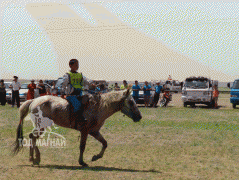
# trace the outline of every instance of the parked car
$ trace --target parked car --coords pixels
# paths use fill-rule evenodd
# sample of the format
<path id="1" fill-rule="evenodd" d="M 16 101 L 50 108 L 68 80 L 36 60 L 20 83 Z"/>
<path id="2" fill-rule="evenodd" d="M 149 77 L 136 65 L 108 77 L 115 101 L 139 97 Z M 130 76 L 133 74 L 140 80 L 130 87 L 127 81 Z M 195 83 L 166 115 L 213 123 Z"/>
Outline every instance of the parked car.
<path id="1" fill-rule="evenodd" d="M 169 80 L 171 81 L 168 80 L 164 82 L 163 81 L 162 86 L 165 85 L 165 88 L 170 89 L 171 94 L 173 92 L 177 93 L 182 90 L 182 87 L 181 82 L 180 82 L 177 80 Z"/>
<path id="2" fill-rule="evenodd" d="M 12 82 L 4 82 L 6 91 L 10 89 L 9 87 Z"/>
<path id="3" fill-rule="evenodd" d="M 233 83 L 232 87 L 230 87 L 230 83 L 227 84 L 228 87 L 231 88 L 230 95 L 230 103 L 232 103 L 232 107 L 235 109 L 237 104 L 238 106 L 239 104 L 239 79 L 235 79 L 234 83 Z"/>
<path id="4" fill-rule="evenodd" d="M 181 83 L 182 82 L 180 82 L 177 80 L 172 80 L 171 92 L 172 91 L 177 92 L 181 91 L 182 88 Z"/>
<path id="5" fill-rule="evenodd" d="M 19 93 L 20 101 L 25 101 L 27 100 L 27 96 L 28 88 L 27 89 L 28 84 L 25 83 L 21 85 L 21 90 L 20 88 Z M 11 103 L 12 101 L 12 89 L 7 89 L 6 94 L 6 99 L 8 103 Z"/>

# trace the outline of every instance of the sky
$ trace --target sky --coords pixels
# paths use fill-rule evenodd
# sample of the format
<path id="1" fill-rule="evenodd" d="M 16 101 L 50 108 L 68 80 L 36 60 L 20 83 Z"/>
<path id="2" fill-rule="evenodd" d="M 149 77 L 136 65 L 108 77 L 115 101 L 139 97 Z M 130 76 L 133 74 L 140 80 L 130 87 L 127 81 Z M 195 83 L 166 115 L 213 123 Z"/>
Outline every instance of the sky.
<path id="1" fill-rule="evenodd" d="M 170 2 L 160 1 L 156 2 L 148 1 L 119 2 L 113 1 L 109 2 L 105 1 L 100 3 L 122 20 L 136 29 L 138 29 L 154 37 L 180 52 L 183 53 L 196 60 L 231 75 L 239 75 L 238 69 L 239 33 L 239 3 L 235 2 L 186 2 Z M 25 9 L 25 4 L 29 2 L 54 2 L 54 1 L 19 1 L 10 1 L 1 4 L 1 59 L 0 63 L 7 72 L 13 72 L 23 78 L 30 79 L 33 74 L 49 74 L 57 79 L 59 75 L 56 63 L 56 54 L 50 40 L 43 30 Z M 87 11 L 81 3 L 86 1 L 55 1 L 56 2 L 63 2 L 75 9 L 77 13 L 87 21 L 92 24 L 96 23 L 94 19 Z M 0 72 L 0 79 L 2 74 Z"/>

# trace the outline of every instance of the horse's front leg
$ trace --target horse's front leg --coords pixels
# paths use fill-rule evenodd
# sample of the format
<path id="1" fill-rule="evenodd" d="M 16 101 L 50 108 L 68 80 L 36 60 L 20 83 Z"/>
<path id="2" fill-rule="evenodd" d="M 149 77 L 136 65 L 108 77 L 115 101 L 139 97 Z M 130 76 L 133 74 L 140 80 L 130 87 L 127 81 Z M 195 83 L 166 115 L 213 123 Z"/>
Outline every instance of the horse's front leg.
<path id="1" fill-rule="evenodd" d="M 95 155 L 92 157 L 92 161 L 95 161 L 103 157 L 103 155 L 107 147 L 107 142 L 99 132 L 93 132 L 89 134 L 92 136 L 100 142 L 102 143 L 102 148 L 101 152 L 97 155 Z"/>
<path id="2" fill-rule="evenodd" d="M 83 160 L 83 155 L 85 148 L 86 142 L 88 135 L 88 131 L 85 129 L 84 128 L 81 132 L 81 136 L 80 147 L 80 151 L 79 164 L 83 166 L 88 166 Z"/>

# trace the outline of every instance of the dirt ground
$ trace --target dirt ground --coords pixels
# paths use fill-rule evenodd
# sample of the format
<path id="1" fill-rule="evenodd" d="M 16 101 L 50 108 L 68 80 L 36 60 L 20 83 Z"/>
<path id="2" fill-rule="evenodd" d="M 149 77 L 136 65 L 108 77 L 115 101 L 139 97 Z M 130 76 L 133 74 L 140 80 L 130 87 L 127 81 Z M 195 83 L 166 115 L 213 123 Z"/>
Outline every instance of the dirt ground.
<path id="1" fill-rule="evenodd" d="M 219 109 L 232 109 L 232 104 L 230 102 L 230 94 L 220 94 L 219 97 L 218 101 L 218 105 Z M 169 104 L 169 107 L 174 106 L 179 107 L 183 107 L 183 102 L 181 96 L 183 95 L 180 93 L 176 93 L 172 95 L 172 100 Z M 196 107 L 207 108 L 207 106 L 205 105 L 200 104 L 196 104 Z M 189 105 L 188 107 L 190 107 Z"/>

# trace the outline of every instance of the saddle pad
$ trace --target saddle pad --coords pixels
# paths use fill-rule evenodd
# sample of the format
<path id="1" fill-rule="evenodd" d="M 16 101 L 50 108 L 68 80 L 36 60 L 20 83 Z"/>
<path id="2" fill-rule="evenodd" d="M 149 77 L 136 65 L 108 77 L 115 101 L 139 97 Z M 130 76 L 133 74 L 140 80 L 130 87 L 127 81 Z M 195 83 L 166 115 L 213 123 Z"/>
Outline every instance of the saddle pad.
<path id="1" fill-rule="evenodd" d="M 77 96 L 68 96 L 66 99 L 72 104 L 73 108 L 73 112 L 76 112 L 80 110 L 81 106 L 81 100 L 80 102 L 77 98 Z"/>

